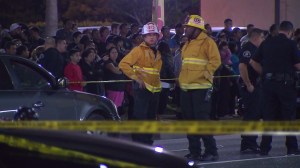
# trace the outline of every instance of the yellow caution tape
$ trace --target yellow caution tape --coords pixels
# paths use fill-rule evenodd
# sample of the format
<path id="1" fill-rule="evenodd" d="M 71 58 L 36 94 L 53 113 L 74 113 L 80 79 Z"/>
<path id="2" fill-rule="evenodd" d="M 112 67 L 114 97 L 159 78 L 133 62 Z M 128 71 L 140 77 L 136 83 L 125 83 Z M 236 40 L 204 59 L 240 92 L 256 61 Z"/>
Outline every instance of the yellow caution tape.
<path id="1" fill-rule="evenodd" d="M 79 162 L 89 164 L 94 164 L 99 165 L 100 163 L 102 164 L 106 164 L 110 166 L 119 167 L 129 167 L 134 168 L 143 167 L 143 166 L 116 160 L 113 160 L 106 158 L 99 157 L 94 155 L 76 151 L 68 149 L 60 148 L 61 147 L 52 146 L 22 138 L 12 136 L 2 135 L 0 133 L 0 143 L 3 143 L 8 145 L 12 147 L 24 149 L 30 151 L 38 152 L 46 155 L 55 156 L 56 156 L 57 160 L 58 158 L 63 159 L 72 160 L 72 162 Z"/>
<path id="2" fill-rule="evenodd" d="M 157 121 L 125 121 L 121 122 L 111 121 L 19 121 L 17 122 L 0 122 L 0 128 L 22 128 L 41 129 L 64 130 L 76 130 L 80 131 L 93 130 L 100 130 L 106 132 L 133 133 L 157 133 L 180 134 L 184 133 L 193 134 L 235 134 L 239 133 L 246 134 L 258 134 L 262 133 L 267 134 L 295 134 L 300 135 L 300 121 L 292 121 L 266 122 L 260 121 L 256 122 L 248 121 L 165 121 L 161 122 Z"/>

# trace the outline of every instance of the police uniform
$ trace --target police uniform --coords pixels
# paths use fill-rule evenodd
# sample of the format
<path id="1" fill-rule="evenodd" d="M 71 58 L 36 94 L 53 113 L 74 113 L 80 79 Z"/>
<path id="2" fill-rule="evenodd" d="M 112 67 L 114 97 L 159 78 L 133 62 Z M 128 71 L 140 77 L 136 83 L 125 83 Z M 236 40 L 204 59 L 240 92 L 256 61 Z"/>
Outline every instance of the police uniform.
<path id="1" fill-rule="evenodd" d="M 254 44 L 249 41 L 248 42 L 244 44 L 239 55 L 239 61 L 247 66 L 247 70 L 250 82 L 255 87 L 254 91 L 250 93 L 242 79 L 242 78 L 239 79 L 240 87 L 240 91 L 242 98 L 244 106 L 244 113 L 243 120 L 248 121 L 256 121 L 260 119 L 261 117 L 261 87 L 259 83 L 259 74 L 251 67 L 249 63 L 251 58 L 253 57 L 257 48 Z M 259 152 L 259 148 L 256 141 L 257 140 L 257 136 L 243 136 L 242 134 L 241 138 L 242 138 L 240 151 L 244 151 L 248 149 L 249 149 L 255 152 Z"/>
<path id="2" fill-rule="evenodd" d="M 221 61 L 219 52 L 215 42 L 205 33 L 201 32 L 196 38 L 191 40 L 184 45 L 182 49 L 182 65 L 181 70 L 179 76 L 179 84 L 181 89 L 180 98 L 181 103 L 181 107 L 183 114 L 184 120 L 210 120 L 210 115 L 209 117 L 211 102 L 205 100 L 206 94 L 212 86 L 212 75 L 220 65 Z M 194 160 L 198 160 L 198 159 L 207 161 L 216 160 L 218 159 L 218 155 L 217 151 L 216 142 L 212 135 L 187 135 L 189 143 L 189 148 L 190 154 L 186 155 L 187 158 Z M 204 30 L 204 24 L 203 20 L 200 16 L 196 15 L 191 15 L 188 21 L 187 26 L 195 27 Z M 201 144 L 200 139 L 202 139 L 205 147 L 204 155 L 200 159 L 201 153 Z"/>
<path id="3" fill-rule="evenodd" d="M 262 112 L 264 121 L 283 120 L 290 121 L 295 120 L 296 112 L 296 98 L 297 94 L 295 86 L 295 82 L 294 78 L 295 70 L 294 65 L 300 63 L 300 59 L 297 55 L 297 50 L 296 43 L 291 40 L 287 38 L 285 34 L 280 33 L 279 35 L 268 39 L 260 45 L 253 59 L 256 63 L 260 63 L 262 66 L 263 83 L 262 86 L 263 92 L 264 108 Z M 298 145 L 297 141 L 296 136 L 286 136 L 286 140 L 287 154 L 294 154 L 298 153 Z M 261 154 L 266 156 L 271 149 L 272 136 L 263 136 L 261 143 Z"/>
<path id="4" fill-rule="evenodd" d="M 125 75 L 134 80 L 133 84 L 134 109 L 133 110 L 132 119 L 137 120 L 155 120 L 156 115 L 158 107 L 159 99 L 159 95 L 162 88 L 160 80 L 160 72 L 162 64 L 160 52 L 149 46 L 144 42 L 143 42 L 124 57 L 119 64 L 119 68 L 122 70 Z M 153 134 L 132 134 L 132 140 L 138 142 L 149 145 L 153 145 L 153 139 L 152 141 Z M 157 28 L 152 21 L 143 26 L 143 34 L 154 33 L 158 34 Z M 139 84 L 135 80 L 141 80 L 145 83 L 145 88 L 139 88 Z"/>

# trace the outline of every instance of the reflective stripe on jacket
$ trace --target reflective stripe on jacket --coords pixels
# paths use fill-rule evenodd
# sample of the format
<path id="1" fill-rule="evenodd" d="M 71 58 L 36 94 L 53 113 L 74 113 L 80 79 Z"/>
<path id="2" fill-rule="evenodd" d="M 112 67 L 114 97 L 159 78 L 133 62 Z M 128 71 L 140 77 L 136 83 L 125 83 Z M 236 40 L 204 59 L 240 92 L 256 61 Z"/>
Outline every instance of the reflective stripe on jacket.
<path id="1" fill-rule="evenodd" d="M 179 77 L 179 82 L 181 89 L 185 90 L 194 89 L 206 89 L 212 87 L 212 79 L 214 71 L 220 66 L 221 62 L 219 51 L 215 42 L 203 32 L 197 37 L 197 38 L 188 42 L 183 46 L 182 51 L 182 64 L 181 71 Z"/>
<path id="2" fill-rule="evenodd" d="M 148 46 L 144 43 L 143 43 L 138 46 L 132 49 L 132 51 L 125 56 L 121 61 L 119 64 L 119 68 L 122 70 L 125 75 L 134 80 L 135 80 L 139 79 L 144 81 L 146 88 L 151 92 L 161 92 L 160 73 L 159 75 L 161 68 L 162 65 L 161 56 L 158 50 L 156 56 L 155 55 L 153 50 Z"/>

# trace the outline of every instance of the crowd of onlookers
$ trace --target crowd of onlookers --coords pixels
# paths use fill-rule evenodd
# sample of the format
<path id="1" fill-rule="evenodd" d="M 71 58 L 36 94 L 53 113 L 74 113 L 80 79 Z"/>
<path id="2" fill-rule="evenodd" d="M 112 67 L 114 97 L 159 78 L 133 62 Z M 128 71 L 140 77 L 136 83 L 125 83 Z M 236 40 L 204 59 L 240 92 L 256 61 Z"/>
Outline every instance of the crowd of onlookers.
<path id="1" fill-rule="evenodd" d="M 84 91 L 100 95 L 105 95 L 114 101 L 117 107 L 121 107 L 124 102 L 124 93 L 130 105 L 133 99 L 130 84 L 117 82 L 104 85 L 96 82 L 92 83 L 85 83 L 80 81 L 122 80 L 126 78 L 118 67 L 118 62 L 134 47 L 139 45 L 143 41 L 139 24 L 116 23 L 112 23 L 110 27 L 103 26 L 98 29 L 86 29 L 81 32 L 77 29 L 75 22 L 70 19 L 65 19 L 63 22 L 63 28 L 59 29 L 54 37 L 41 37 L 42 32 L 39 28 L 34 26 L 30 27 L 24 24 L 14 23 L 7 29 L 1 27 L 0 42 L 0 54 L 15 55 L 29 59 L 40 64 L 57 78 L 63 77 L 67 77 L 70 83 L 69 88 L 73 90 Z M 239 66 L 239 59 L 238 54 L 244 44 L 249 40 L 248 34 L 255 26 L 252 24 L 247 25 L 246 35 L 239 27 L 232 28 L 233 22 L 230 18 L 224 21 L 224 29 L 219 32 L 214 37 L 210 24 L 205 25 L 206 33 L 216 41 L 221 55 L 222 64 L 215 74 L 217 76 L 231 76 L 227 78 L 215 78 L 214 83 L 212 118 L 235 115 L 236 102 L 239 97 L 238 84 Z M 178 77 L 181 65 L 181 60 L 180 49 L 188 40 L 184 33 L 184 24 L 178 23 L 175 27 L 175 35 L 170 32 L 170 27 L 164 25 L 161 29 L 161 37 L 157 45 L 157 49 L 162 55 L 163 66 L 160 74 L 162 79 L 174 79 Z M 162 85 L 163 89 L 161 93 L 159 109 L 158 114 L 162 114 L 165 110 L 168 101 L 168 97 L 172 96 L 173 102 L 179 106 L 179 89 L 176 80 L 162 80 Z M 267 32 L 265 36 L 275 36 L 278 32 L 278 26 L 273 24 Z M 297 42 L 300 56 L 300 29 L 297 29 L 294 34 L 294 40 Z"/>

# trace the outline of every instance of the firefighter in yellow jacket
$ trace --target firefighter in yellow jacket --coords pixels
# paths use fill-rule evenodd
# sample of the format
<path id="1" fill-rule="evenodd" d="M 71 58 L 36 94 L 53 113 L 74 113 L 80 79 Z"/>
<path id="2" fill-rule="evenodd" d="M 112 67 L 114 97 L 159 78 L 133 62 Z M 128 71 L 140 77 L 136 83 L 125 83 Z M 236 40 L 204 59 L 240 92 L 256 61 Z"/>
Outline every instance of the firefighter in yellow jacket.
<path id="1" fill-rule="evenodd" d="M 204 22 L 203 18 L 197 15 L 191 15 L 187 17 L 185 25 L 185 34 L 189 39 L 182 48 L 182 65 L 179 77 L 179 82 L 181 90 L 180 95 L 181 107 L 183 114 L 184 120 L 210 120 L 209 116 L 211 103 L 209 99 L 212 86 L 212 79 L 214 71 L 221 65 L 220 56 L 216 43 L 207 35 L 204 26 Z M 189 159 L 200 161 L 213 161 L 218 160 L 218 156 L 216 142 L 212 135 L 187 135 L 189 143 L 189 149 L 190 153 L 185 156 Z M 202 139 L 205 149 L 202 153 L 201 149 L 201 144 L 200 139 Z"/>
<path id="2" fill-rule="evenodd" d="M 132 49 L 132 51 L 123 58 L 119 64 L 119 68 L 123 71 L 124 74 L 133 80 L 133 87 L 134 107 L 132 117 L 132 119 L 137 120 L 155 120 L 157 109 L 158 108 L 159 94 L 161 90 L 160 76 L 160 72 L 162 63 L 160 54 L 155 47 L 158 40 L 159 34 L 157 27 L 152 21 L 143 26 L 142 33 L 144 41 L 138 46 Z M 132 134 L 132 140 L 138 142 L 145 144 L 153 145 L 152 134 Z"/>

